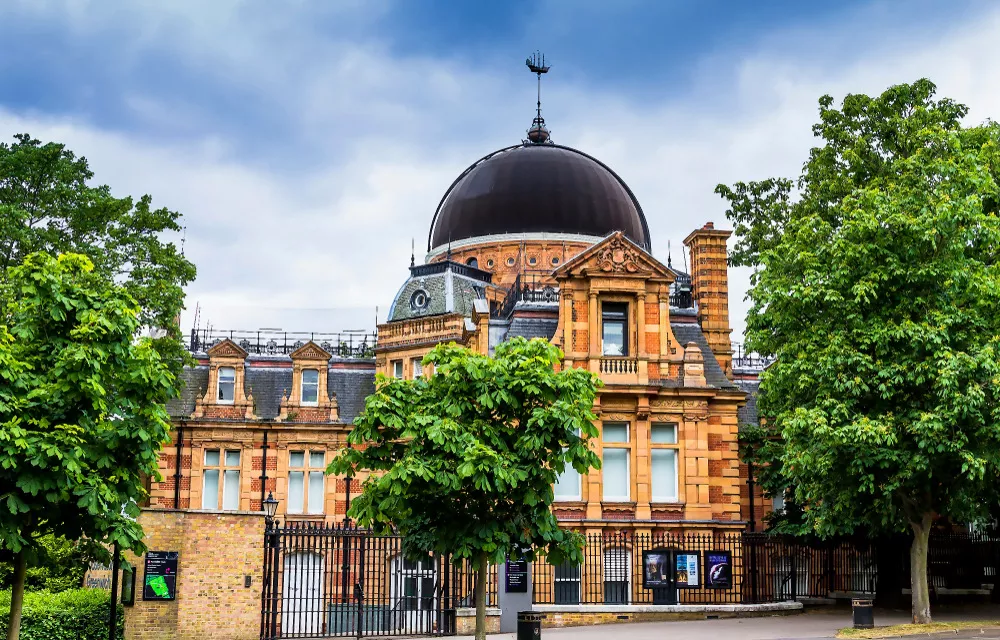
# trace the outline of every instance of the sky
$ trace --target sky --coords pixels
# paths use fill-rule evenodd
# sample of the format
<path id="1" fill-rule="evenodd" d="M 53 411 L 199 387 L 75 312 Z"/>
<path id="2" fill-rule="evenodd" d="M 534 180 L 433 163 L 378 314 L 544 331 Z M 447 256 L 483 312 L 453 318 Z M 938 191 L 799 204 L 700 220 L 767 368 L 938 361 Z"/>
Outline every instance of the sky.
<path id="1" fill-rule="evenodd" d="M 457 175 L 480 156 L 520 141 L 533 116 L 536 83 L 523 60 L 540 49 L 552 67 L 543 84 L 543 111 L 554 140 L 600 158 L 629 184 L 647 216 L 655 256 L 682 264 L 681 239 L 706 222 L 728 229 L 724 203 L 713 191 L 718 183 L 797 176 L 814 141 L 811 131 L 822 94 L 881 93 L 888 86 L 927 77 L 946 95 L 970 106 L 969 124 L 1000 116 L 1000 2 L 967 0 L 800 1 L 674 0 L 560 0 L 465 2 L 457 0 L 171 0 L 0 0 L 0 138 L 9 142 L 19 132 L 63 143 L 90 161 L 96 180 L 118 196 L 150 194 L 154 203 L 183 213 L 185 254 L 198 266 L 198 279 L 189 285 L 182 329 L 192 327 L 197 304 L 201 322 L 222 330 L 279 327 L 289 331 L 373 330 L 405 279 L 413 241 L 420 256 L 437 202 Z M 730 307 L 735 341 L 743 334 L 749 272 L 730 270 Z"/>

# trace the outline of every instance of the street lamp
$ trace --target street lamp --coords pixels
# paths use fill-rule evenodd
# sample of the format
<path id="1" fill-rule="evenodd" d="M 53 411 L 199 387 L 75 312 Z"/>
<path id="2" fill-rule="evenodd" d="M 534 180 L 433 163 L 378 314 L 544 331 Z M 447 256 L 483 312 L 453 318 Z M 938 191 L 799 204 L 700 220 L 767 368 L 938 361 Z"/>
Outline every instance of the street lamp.
<path id="1" fill-rule="evenodd" d="M 266 622 L 264 626 L 269 638 L 275 638 L 277 633 L 278 598 L 279 546 L 279 540 L 280 530 L 275 527 L 275 517 L 279 502 L 270 491 L 267 498 L 262 501 L 262 508 L 265 518 L 265 569 L 263 596 L 265 603 L 270 604 L 265 611 Z"/>
<path id="2" fill-rule="evenodd" d="M 279 502 L 273 497 L 273 493 L 269 491 L 267 498 L 262 502 L 263 510 L 265 514 L 265 521 L 269 526 L 274 520 Z"/>

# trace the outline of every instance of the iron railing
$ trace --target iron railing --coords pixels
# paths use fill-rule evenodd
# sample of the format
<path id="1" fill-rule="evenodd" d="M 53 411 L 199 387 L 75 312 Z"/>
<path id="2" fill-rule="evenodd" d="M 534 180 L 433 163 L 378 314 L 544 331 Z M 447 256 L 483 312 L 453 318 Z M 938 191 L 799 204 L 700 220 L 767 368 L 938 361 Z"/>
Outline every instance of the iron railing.
<path id="1" fill-rule="evenodd" d="M 533 568 L 533 600 L 535 604 L 558 605 L 707 604 L 744 603 L 742 541 L 740 532 L 719 534 L 650 534 L 621 531 L 586 536 L 583 564 L 553 566 L 546 563 L 544 557 L 537 559 Z M 666 584 L 649 582 L 649 578 L 668 576 Z"/>
<path id="2" fill-rule="evenodd" d="M 265 554 L 261 625 L 262 639 L 432 635 L 454 635 L 456 608 L 474 606 L 474 572 L 469 562 L 452 563 L 450 557 L 426 555 L 418 559 L 404 556 L 402 537 L 392 535 L 379 535 L 348 525 L 288 523 L 269 527 L 265 533 Z M 491 567 L 487 582 L 486 606 L 496 606 L 496 567 Z"/>
<path id="3" fill-rule="evenodd" d="M 774 356 L 762 356 L 755 352 L 750 352 L 745 349 L 743 344 L 738 342 L 732 342 L 733 354 L 733 358 L 732 365 L 734 368 L 755 370 L 759 371 L 764 369 L 775 361 Z"/>
<path id="4" fill-rule="evenodd" d="M 376 333 L 361 330 L 332 333 L 306 332 L 288 332 L 276 330 L 238 330 L 192 329 L 184 345 L 193 353 L 204 352 L 224 339 L 230 339 L 250 354 L 279 355 L 290 354 L 311 340 L 335 357 L 350 358 L 373 358 L 376 344 Z"/>

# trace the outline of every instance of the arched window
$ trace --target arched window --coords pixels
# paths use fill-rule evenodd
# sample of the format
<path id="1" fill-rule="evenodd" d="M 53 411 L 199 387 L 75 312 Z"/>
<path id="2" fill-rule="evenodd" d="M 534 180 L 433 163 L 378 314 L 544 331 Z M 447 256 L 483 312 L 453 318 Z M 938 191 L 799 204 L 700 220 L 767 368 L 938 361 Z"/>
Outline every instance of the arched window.
<path id="1" fill-rule="evenodd" d="M 470 257 L 466 262 L 467 265 L 472 267 L 474 268 L 478 268 L 478 261 L 476 257 Z"/>

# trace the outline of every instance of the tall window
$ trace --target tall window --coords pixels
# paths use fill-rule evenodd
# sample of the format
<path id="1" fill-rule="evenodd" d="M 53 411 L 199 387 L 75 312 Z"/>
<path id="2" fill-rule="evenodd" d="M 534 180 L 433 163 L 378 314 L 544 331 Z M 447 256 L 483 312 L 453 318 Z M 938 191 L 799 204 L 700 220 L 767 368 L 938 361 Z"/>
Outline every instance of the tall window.
<path id="1" fill-rule="evenodd" d="M 628 423 L 608 423 L 602 425 L 604 447 L 602 465 L 603 481 L 603 501 L 628 501 L 630 497 L 630 485 L 629 464 L 630 452 Z"/>
<path id="2" fill-rule="evenodd" d="M 554 487 L 554 499 L 557 501 L 577 501 L 582 499 L 581 486 L 581 474 L 568 464 L 564 470 L 558 477 Z M 575 434 L 579 436 L 579 430 Z"/>
<path id="3" fill-rule="evenodd" d="M 580 604 L 581 573 L 581 566 L 577 564 L 572 564 L 567 562 L 555 567 L 554 572 L 554 604 Z"/>
<path id="4" fill-rule="evenodd" d="M 602 306 L 602 354 L 609 356 L 627 356 L 627 332 L 626 327 L 628 307 L 626 303 L 612 302 L 604 302 Z"/>
<path id="5" fill-rule="evenodd" d="M 604 566 L 604 604 L 628 604 L 630 599 L 630 580 L 631 576 L 630 555 L 629 550 L 620 548 L 613 548 L 604 550 L 603 562 Z"/>
<path id="6" fill-rule="evenodd" d="M 418 379 L 423 375 L 422 358 L 413 358 L 411 361 L 411 370 L 413 379 Z"/>
<path id="7" fill-rule="evenodd" d="M 204 453 L 202 504 L 203 509 L 214 510 L 218 509 L 221 501 L 221 510 L 239 510 L 240 480 L 240 450 L 207 449 Z"/>
<path id="8" fill-rule="evenodd" d="M 395 360 L 391 362 L 392 366 L 392 374 L 394 378 L 399 379 L 403 379 L 403 360 Z"/>
<path id="9" fill-rule="evenodd" d="M 677 425 L 664 423 L 652 423 L 651 428 L 651 496 L 653 502 L 674 502 L 678 500 L 678 464 Z"/>
<path id="10" fill-rule="evenodd" d="M 295 514 L 324 514 L 324 507 L 325 451 L 290 451 L 289 460 L 288 503 L 287 512 Z"/>
<path id="11" fill-rule="evenodd" d="M 305 369 L 302 371 L 301 386 L 301 403 L 304 405 L 318 405 L 319 395 L 319 371 L 315 369 Z"/>
<path id="12" fill-rule="evenodd" d="M 232 367 L 220 367 L 218 370 L 218 402 L 223 403 L 233 403 L 235 396 L 235 369 Z"/>

